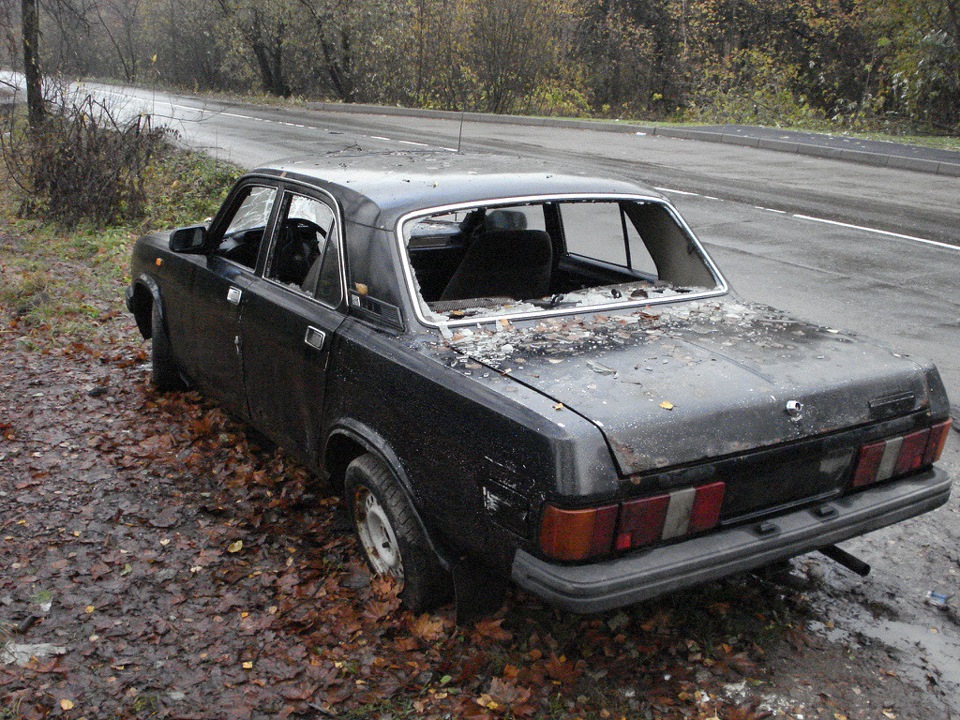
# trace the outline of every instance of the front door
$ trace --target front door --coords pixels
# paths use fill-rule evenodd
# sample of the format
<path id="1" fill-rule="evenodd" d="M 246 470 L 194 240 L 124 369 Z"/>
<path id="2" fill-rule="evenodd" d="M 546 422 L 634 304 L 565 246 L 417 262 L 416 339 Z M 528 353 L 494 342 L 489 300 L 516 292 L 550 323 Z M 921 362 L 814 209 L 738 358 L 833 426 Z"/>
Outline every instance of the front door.
<path id="1" fill-rule="evenodd" d="M 182 361 L 189 376 L 235 411 L 246 416 L 247 410 L 244 390 L 241 348 L 241 317 L 245 296 L 254 278 L 263 239 L 268 236 L 278 189 L 266 185 L 248 184 L 237 189 L 224 214 L 211 229 L 211 243 L 216 243 L 216 248 L 194 274 L 193 296 L 195 300 L 191 316 L 193 342 L 183 349 Z"/>

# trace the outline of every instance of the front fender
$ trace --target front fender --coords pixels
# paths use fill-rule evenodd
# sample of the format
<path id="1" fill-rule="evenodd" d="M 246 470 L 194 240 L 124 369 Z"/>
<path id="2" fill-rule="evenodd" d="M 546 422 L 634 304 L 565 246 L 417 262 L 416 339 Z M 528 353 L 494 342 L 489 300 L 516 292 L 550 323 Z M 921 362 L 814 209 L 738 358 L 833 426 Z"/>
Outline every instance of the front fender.
<path id="1" fill-rule="evenodd" d="M 162 315 L 164 309 L 159 286 L 155 278 L 147 274 L 143 273 L 134 280 L 125 292 L 127 309 L 134 315 L 139 331 L 144 339 L 150 339 L 152 335 L 151 313 L 155 305 Z"/>

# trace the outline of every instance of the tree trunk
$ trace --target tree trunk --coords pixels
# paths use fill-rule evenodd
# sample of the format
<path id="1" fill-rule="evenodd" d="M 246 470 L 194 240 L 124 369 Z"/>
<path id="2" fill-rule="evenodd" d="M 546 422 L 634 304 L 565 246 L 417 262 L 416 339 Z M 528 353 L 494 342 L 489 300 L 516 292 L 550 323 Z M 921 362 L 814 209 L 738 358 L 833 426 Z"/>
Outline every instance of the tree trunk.
<path id="1" fill-rule="evenodd" d="M 28 120 L 31 128 L 37 129 L 43 122 L 45 115 L 45 110 L 42 92 L 42 78 L 39 61 L 39 23 L 38 0 L 22 0 L 22 25 L 24 56 L 24 67 L 27 90 Z"/>

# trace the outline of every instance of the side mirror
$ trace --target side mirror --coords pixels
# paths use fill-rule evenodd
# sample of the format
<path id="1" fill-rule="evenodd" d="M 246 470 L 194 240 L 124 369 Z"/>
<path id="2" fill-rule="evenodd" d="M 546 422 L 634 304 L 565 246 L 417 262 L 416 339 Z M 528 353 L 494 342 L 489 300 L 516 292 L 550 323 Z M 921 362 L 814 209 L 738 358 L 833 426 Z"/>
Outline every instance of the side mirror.
<path id="1" fill-rule="evenodd" d="M 204 254 L 206 251 L 206 244 L 207 234 L 205 226 L 201 225 L 177 229 L 172 232 L 169 239 L 169 247 L 174 252 L 186 254 Z"/>

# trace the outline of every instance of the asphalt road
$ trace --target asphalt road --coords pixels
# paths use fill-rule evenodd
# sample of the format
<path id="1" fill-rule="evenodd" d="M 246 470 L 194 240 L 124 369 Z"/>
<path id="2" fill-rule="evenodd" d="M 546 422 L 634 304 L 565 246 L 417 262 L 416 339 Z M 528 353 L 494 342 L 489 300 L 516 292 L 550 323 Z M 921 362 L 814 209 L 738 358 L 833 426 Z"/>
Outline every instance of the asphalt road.
<path id="1" fill-rule="evenodd" d="M 737 146 L 647 135 L 468 121 L 461 123 L 454 119 L 359 114 L 309 108 L 281 109 L 114 88 L 100 88 L 129 112 L 149 112 L 178 130 L 183 143 L 250 168 L 280 157 L 357 146 L 364 148 L 408 149 L 423 146 L 497 151 L 528 157 L 549 158 L 645 181 L 671 198 L 711 252 L 737 292 L 746 299 L 776 305 L 806 319 L 867 335 L 906 353 L 934 359 L 956 404 L 960 395 L 960 178 L 864 165 Z M 845 548 L 865 558 L 876 570 L 866 581 L 825 564 L 830 588 L 819 595 L 836 641 L 851 643 L 873 638 L 895 649 L 902 673 L 922 687 L 934 676 L 945 707 L 960 714 L 960 637 L 954 596 L 952 612 L 938 609 L 925 602 L 927 589 L 955 596 L 960 588 L 960 510 L 956 499 L 940 511 L 848 543 Z M 942 466 L 960 476 L 960 436 L 952 434 Z"/>

